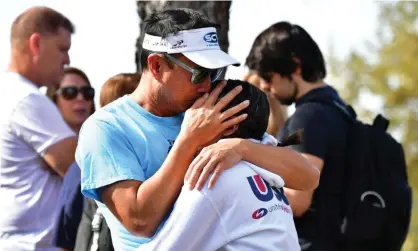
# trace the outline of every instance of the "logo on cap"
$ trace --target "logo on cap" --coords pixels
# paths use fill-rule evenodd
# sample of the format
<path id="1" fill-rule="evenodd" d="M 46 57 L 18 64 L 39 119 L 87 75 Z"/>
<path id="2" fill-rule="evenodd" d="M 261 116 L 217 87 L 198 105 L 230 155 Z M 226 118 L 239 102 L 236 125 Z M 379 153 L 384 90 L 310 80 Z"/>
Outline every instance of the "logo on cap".
<path id="1" fill-rule="evenodd" d="M 216 43 L 217 45 L 218 41 L 218 40 L 216 32 L 212 32 L 205 34 L 203 38 L 205 42 L 210 43 Z"/>
<path id="2" fill-rule="evenodd" d="M 184 42 L 183 40 L 179 40 L 173 45 L 172 45 L 171 49 L 175 49 L 188 47 L 187 46 L 187 45 L 182 43 L 184 43 Z"/>

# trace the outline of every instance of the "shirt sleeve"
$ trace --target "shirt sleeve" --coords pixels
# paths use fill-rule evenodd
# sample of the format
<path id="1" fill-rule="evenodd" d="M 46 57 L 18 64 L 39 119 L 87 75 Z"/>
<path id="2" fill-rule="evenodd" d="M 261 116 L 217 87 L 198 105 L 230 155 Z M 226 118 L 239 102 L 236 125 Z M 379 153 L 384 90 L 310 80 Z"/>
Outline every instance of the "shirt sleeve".
<path id="1" fill-rule="evenodd" d="M 43 156 L 46 151 L 49 147 L 66 138 L 75 136 L 75 134 L 65 121 L 55 104 L 46 96 L 42 94 L 33 93 L 21 100 L 16 107 L 11 117 L 11 124 L 16 134 L 36 150 L 37 153 Z"/>
<path id="2" fill-rule="evenodd" d="M 76 161 L 81 170 L 81 190 L 84 195 L 100 202 L 102 201 L 96 189 L 124 180 L 132 180 L 145 181 L 145 176 L 144 171 L 139 160 L 140 156 L 137 156 L 126 134 L 118 127 L 116 122 L 113 124 L 107 121 L 95 119 L 91 117 L 84 123 L 80 132 L 76 153 Z"/>
<path id="3" fill-rule="evenodd" d="M 289 147 L 299 152 L 313 155 L 324 160 L 327 154 L 328 148 L 328 144 L 330 135 L 328 130 L 330 130 L 326 122 L 321 115 L 322 111 L 316 111 L 312 110 L 321 107 L 312 107 L 307 105 L 306 107 L 301 107 L 295 111 L 289 122 L 286 126 L 286 131 L 290 134 L 295 132 L 300 129 L 303 129 L 303 142 L 298 145 L 293 145 Z"/>
<path id="4" fill-rule="evenodd" d="M 207 250 L 215 250 L 227 243 L 227 238 L 223 230 L 220 230 L 221 226 L 220 215 L 213 204 L 202 192 L 195 190 L 189 191 L 189 189 L 184 187 L 178 199 L 170 216 L 162 228 L 151 242 L 141 246 L 137 251 L 152 250 L 180 250 L 184 251 Z"/>

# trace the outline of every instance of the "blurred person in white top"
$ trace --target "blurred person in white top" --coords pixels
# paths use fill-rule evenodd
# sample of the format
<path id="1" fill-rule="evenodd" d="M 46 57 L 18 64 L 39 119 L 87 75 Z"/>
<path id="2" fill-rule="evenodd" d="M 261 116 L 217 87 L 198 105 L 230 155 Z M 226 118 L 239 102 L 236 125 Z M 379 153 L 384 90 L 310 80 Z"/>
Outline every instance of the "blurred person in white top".
<path id="1" fill-rule="evenodd" d="M 58 86 L 63 76 L 64 66 L 70 63 L 68 52 L 71 45 L 71 35 L 74 31 L 74 26 L 66 17 L 52 9 L 44 7 L 32 7 L 21 14 L 16 18 L 11 27 L 11 59 L 8 71 L 0 74 L 1 91 L 0 96 L 2 103 L 0 109 L 0 251 L 24 251 L 28 250 L 45 251 L 58 250 L 49 243 L 56 224 L 58 205 L 57 201 L 63 177 L 74 160 L 74 155 L 77 139 L 73 130 L 69 127 L 52 101 L 38 89 L 43 86 Z"/>
<path id="2" fill-rule="evenodd" d="M 207 182 L 200 191 L 196 189 L 191 190 L 188 184 L 184 185 L 180 194 L 168 219 L 158 234 L 148 243 L 141 246 L 137 251 L 215 251 L 251 251 L 255 250 L 272 251 L 300 251 L 299 245 L 291 208 L 283 190 L 284 182 L 280 176 L 245 161 L 241 161 L 232 168 L 224 171 L 219 177 L 214 187 L 210 189 Z M 250 100 L 250 105 L 242 111 L 248 114 L 248 118 L 237 125 L 226 130 L 216 138 L 215 142 L 222 137 L 247 138 L 256 142 L 274 146 L 278 145 L 277 139 L 265 132 L 268 126 L 270 109 L 266 94 L 250 84 L 242 81 L 229 80 L 222 91 L 220 98 L 237 86 L 242 85 L 242 91 L 228 104 L 227 109 L 246 100 Z M 193 170 L 189 169 L 185 179 Z M 194 161 L 199 161 L 198 156 Z"/>

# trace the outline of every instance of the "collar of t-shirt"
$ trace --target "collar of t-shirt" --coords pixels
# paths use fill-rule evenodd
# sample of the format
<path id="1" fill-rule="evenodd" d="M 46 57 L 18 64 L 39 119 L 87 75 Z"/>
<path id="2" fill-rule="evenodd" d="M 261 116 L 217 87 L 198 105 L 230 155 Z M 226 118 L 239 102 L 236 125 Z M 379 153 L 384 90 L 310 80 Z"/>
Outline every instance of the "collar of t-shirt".
<path id="1" fill-rule="evenodd" d="M 281 176 L 278 175 L 262 168 L 251 163 L 247 162 L 246 163 L 250 168 L 264 179 L 270 186 L 279 188 L 283 187 L 285 183 Z M 278 142 L 276 138 L 268 134 L 266 132 L 260 142 L 260 140 L 251 139 L 247 139 L 253 142 L 260 143 L 266 145 L 277 146 Z"/>

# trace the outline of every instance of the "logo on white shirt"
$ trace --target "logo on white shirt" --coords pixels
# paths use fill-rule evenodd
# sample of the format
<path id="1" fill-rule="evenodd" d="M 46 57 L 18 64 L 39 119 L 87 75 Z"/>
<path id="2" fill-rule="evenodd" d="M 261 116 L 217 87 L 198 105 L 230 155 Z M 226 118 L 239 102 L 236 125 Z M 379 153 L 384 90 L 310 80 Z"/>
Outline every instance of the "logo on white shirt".
<path id="1" fill-rule="evenodd" d="M 259 219 L 265 216 L 266 214 L 267 216 L 268 210 L 265 208 L 260 208 L 253 212 L 252 217 L 254 219 Z"/>
<path id="2" fill-rule="evenodd" d="M 253 192 L 257 199 L 264 202 L 268 202 L 272 200 L 275 196 L 279 201 L 283 201 L 286 205 L 289 205 L 289 203 L 286 196 L 285 196 L 283 188 L 278 188 L 274 187 L 272 188 L 259 174 L 247 177 L 247 179 Z"/>
<path id="3" fill-rule="evenodd" d="M 267 215 L 267 213 L 277 211 L 279 210 L 289 214 L 292 214 L 287 197 L 285 195 L 283 188 L 271 187 L 259 174 L 247 177 L 250 186 L 253 193 L 257 199 L 263 202 L 270 202 L 274 197 L 281 203 L 276 203 L 267 207 L 269 208 L 260 208 L 254 211 L 252 215 L 252 219 L 260 219 Z"/>
<path id="4" fill-rule="evenodd" d="M 247 177 L 247 179 L 254 194 L 257 198 L 259 200 L 265 202 L 267 202 L 273 199 L 273 192 L 270 186 L 262 179 L 260 175 L 257 175 L 259 174 Z"/>

